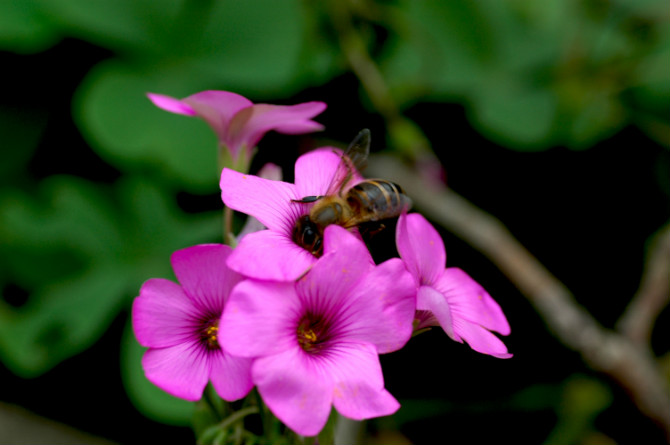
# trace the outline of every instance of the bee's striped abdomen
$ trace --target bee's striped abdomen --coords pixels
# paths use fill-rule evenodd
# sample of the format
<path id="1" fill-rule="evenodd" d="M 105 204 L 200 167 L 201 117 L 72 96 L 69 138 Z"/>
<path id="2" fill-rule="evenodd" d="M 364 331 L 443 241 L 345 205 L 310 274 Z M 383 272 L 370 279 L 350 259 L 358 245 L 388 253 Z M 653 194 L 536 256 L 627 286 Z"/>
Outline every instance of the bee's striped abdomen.
<path id="1" fill-rule="evenodd" d="M 371 221 L 376 221 L 396 217 L 411 206 L 411 201 L 403 192 L 399 186 L 389 181 L 372 179 L 361 182 L 350 189 L 347 194 L 347 201 L 354 213 L 360 215 L 362 220 Z"/>

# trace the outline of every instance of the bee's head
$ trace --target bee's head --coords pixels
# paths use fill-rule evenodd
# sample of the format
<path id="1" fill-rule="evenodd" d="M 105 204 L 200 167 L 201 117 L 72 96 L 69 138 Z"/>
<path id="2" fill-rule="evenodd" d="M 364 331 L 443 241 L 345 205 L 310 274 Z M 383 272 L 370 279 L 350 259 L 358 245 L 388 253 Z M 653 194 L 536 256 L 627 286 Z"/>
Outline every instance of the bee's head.
<path id="1" fill-rule="evenodd" d="M 293 230 L 293 241 L 300 246 L 304 248 L 314 255 L 320 257 L 323 251 L 323 233 L 319 226 L 314 222 L 312 220 L 309 215 L 305 215 L 297 220 Z"/>

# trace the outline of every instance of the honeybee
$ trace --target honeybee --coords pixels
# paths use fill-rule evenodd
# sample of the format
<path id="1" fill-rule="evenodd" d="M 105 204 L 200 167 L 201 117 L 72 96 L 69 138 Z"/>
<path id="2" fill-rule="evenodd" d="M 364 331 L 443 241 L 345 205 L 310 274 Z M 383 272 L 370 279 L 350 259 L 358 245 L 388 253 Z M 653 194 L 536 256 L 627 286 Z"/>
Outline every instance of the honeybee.
<path id="1" fill-rule="evenodd" d="M 348 186 L 356 170 L 361 170 L 366 164 L 370 148 L 370 131 L 364 128 L 354 139 L 343 154 L 325 195 L 308 196 L 292 201 L 298 203 L 315 203 L 308 214 L 298 219 L 293 229 L 293 241 L 316 256 L 321 256 L 323 248 L 323 235 L 325 227 L 331 224 L 335 224 L 348 228 L 396 217 L 411 207 L 412 201 L 397 184 L 383 179 L 371 179 L 365 180 L 351 187 Z"/>

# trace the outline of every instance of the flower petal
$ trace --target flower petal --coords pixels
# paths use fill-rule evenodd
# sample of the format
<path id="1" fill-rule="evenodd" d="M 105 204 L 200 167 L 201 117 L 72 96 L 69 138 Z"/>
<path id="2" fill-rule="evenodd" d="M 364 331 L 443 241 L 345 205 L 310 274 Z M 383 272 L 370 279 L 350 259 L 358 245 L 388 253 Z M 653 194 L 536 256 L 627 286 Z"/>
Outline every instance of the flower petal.
<path id="1" fill-rule="evenodd" d="M 292 202 L 292 199 L 300 199 L 294 185 L 286 182 L 270 180 L 240 173 L 224 167 L 221 177 L 220 185 L 224 204 L 234 210 L 253 216 L 271 230 L 283 233 L 288 237 L 292 236 L 292 231 L 296 221 L 302 216 L 308 213 L 308 208 L 306 204 Z"/>
<path id="2" fill-rule="evenodd" d="M 327 194 L 330 187 L 333 182 L 343 178 L 347 170 L 339 168 L 342 158 L 342 151 L 333 147 L 323 147 L 300 156 L 297 160 L 295 166 L 295 184 L 297 193 L 301 198 L 307 196 L 318 196 Z M 358 171 L 354 171 L 353 176 L 348 184 L 349 187 L 363 180 L 363 178 Z"/>
<path id="3" fill-rule="evenodd" d="M 479 325 L 489 330 L 495 331 L 503 335 L 510 335 L 510 326 L 500 307 L 493 299 L 486 290 L 466 273 L 458 268 L 447 268 L 440 277 L 434 287 L 447 298 L 454 319 L 460 318 Z"/>
<path id="4" fill-rule="evenodd" d="M 417 296 L 417 311 L 430 312 L 449 337 L 458 342 L 462 342 L 461 338 L 455 334 L 453 326 L 453 319 L 450 306 L 448 301 L 442 293 L 429 286 L 422 286 L 418 289 Z M 430 319 L 423 321 L 425 326 Z"/>
<path id="5" fill-rule="evenodd" d="M 443 242 L 439 234 L 429 222 L 421 215 L 417 213 L 404 214 L 399 217 L 396 233 L 396 242 L 398 251 L 409 271 L 419 284 L 432 284 L 438 279 L 444 269 L 446 260 L 446 253 Z"/>
<path id="6" fill-rule="evenodd" d="M 405 268 L 401 260 L 396 258 L 387 261 L 378 266 L 362 277 L 355 287 L 349 291 L 341 317 L 346 321 L 346 328 L 342 335 L 349 339 L 371 343 L 376 346 L 379 353 L 387 353 L 402 348 L 410 338 L 413 328 L 412 322 L 414 318 L 416 289 L 412 278 Z"/>
<path id="7" fill-rule="evenodd" d="M 324 357 L 325 372 L 332 374 L 335 384 L 333 395 L 333 402 L 336 409 L 343 415 L 352 419 L 359 420 L 388 415 L 396 411 L 400 405 L 384 388 L 383 375 L 376 348 L 372 344 L 345 342 L 337 342 Z"/>
<path id="8" fill-rule="evenodd" d="M 189 105 L 185 103 L 178 99 L 168 96 L 159 94 L 151 93 L 147 93 L 147 97 L 158 107 L 165 110 L 173 113 L 185 115 L 190 116 L 196 116 L 197 112 Z"/>
<path id="9" fill-rule="evenodd" d="M 225 308 L 219 327 L 219 342 L 224 350 L 238 356 L 247 357 L 254 357 L 277 353 L 291 347 L 297 347 L 296 332 L 299 321 L 299 300 L 295 295 L 294 283 L 288 283 L 247 280 L 235 287 Z"/>
<path id="10" fill-rule="evenodd" d="M 259 171 L 257 177 L 278 181 L 282 181 L 282 168 L 272 163 L 266 163 Z M 240 232 L 237 235 L 238 244 L 242 237 L 249 233 L 255 232 L 267 228 L 253 216 L 249 216 Z"/>
<path id="11" fill-rule="evenodd" d="M 332 377 L 325 373 L 319 361 L 306 354 L 297 346 L 275 355 L 260 358 L 255 361 L 252 367 L 252 377 L 264 401 L 277 418 L 298 434 L 305 436 L 316 436 L 323 428 L 330 414 L 333 397 L 333 384 Z"/>
<path id="12" fill-rule="evenodd" d="M 229 129 L 231 122 L 237 113 L 246 108 L 250 108 L 253 104 L 250 100 L 240 95 L 226 91 L 209 90 L 200 92 L 183 99 L 184 103 L 190 105 L 194 111 L 210 125 L 217 135 L 219 140 L 225 144 L 232 152 L 235 157 L 238 147 L 232 146 Z"/>
<path id="13" fill-rule="evenodd" d="M 194 339 L 192 320 L 197 314 L 194 304 L 179 285 L 169 280 L 154 278 L 144 283 L 140 291 L 140 295 L 134 300 L 132 308 L 132 318 L 133 328 L 137 339 L 140 344 L 147 347 L 168 347 Z"/>
<path id="14" fill-rule="evenodd" d="M 322 102 L 309 102 L 290 106 L 284 106 L 264 104 L 257 104 L 243 110 L 236 114 L 230 123 L 229 134 L 232 145 L 240 147 L 244 145 L 250 148 L 254 147 L 266 132 L 273 130 L 285 133 L 296 134 L 319 130 L 324 128 L 319 124 L 309 119 L 319 114 L 326 108 L 326 104 Z"/>
<path id="15" fill-rule="evenodd" d="M 174 252 L 171 258 L 173 268 L 178 279 L 188 296 L 194 299 L 198 306 L 211 312 L 221 312 L 230 291 L 243 277 L 226 266 L 226 261 L 232 251 L 231 246 L 216 244 L 206 244 L 187 248 Z"/>
<path id="16" fill-rule="evenodd" d="M 199 343 L 183 343 L 167 348 L 151 348 L 143 355 L 142 364 L 146 377 L 155 385 L 172 395 L 186 400 L 193 401 L 199 400 L 208 381 L 210 372 L 210 365 L 206 351 L 200 348 Z"/>
<path id="17" fill-rule="evenodd" d="M 253 386 L 251 375 L 251 367 L 253 360 L 248 358 L 238 357 L 233 356 L 221 350 L 213 352 L 210 356 L 211 368 L 210 379 L 218 395 L 225 400 L 231 401 L 240 399 L 247 395 L 250 390 Z"/>
<path id="18" fill-rule="evenodd" d="M 244 275 L 258 279 L 282 281 L 294 281 L 306 272 L 317 260 L 311 253 L 295 244 L 291 239 L 282 234 L 268 230 L 263 230 L 246 235 L 230 256 L 227 263 L 230 268 Z"/>
<path id="19" fill-rule="evenodd" d="M 454 331 L 467 342 L 472 349 L 478 352 L 494 356 L 498 358 L 510 358 L 512 355 L 501 340 L 489 331 L 481 326 L 468 322 L 467 320 L 456 318 L 454 321 Z"/>

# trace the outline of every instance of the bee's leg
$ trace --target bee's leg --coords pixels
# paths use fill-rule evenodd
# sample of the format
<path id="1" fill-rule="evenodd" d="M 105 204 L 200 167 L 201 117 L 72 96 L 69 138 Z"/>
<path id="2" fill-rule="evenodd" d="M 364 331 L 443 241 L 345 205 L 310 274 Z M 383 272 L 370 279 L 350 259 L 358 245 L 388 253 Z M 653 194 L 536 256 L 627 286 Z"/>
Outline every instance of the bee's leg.
<path id="1" fill-rule="evenodd" d="M 324 197 L 321 195 L 317 196 L 306 196 L 300 199 L 291 199 L 292 202 L 301 203 L 310 203 L 315 202 Z"/>

